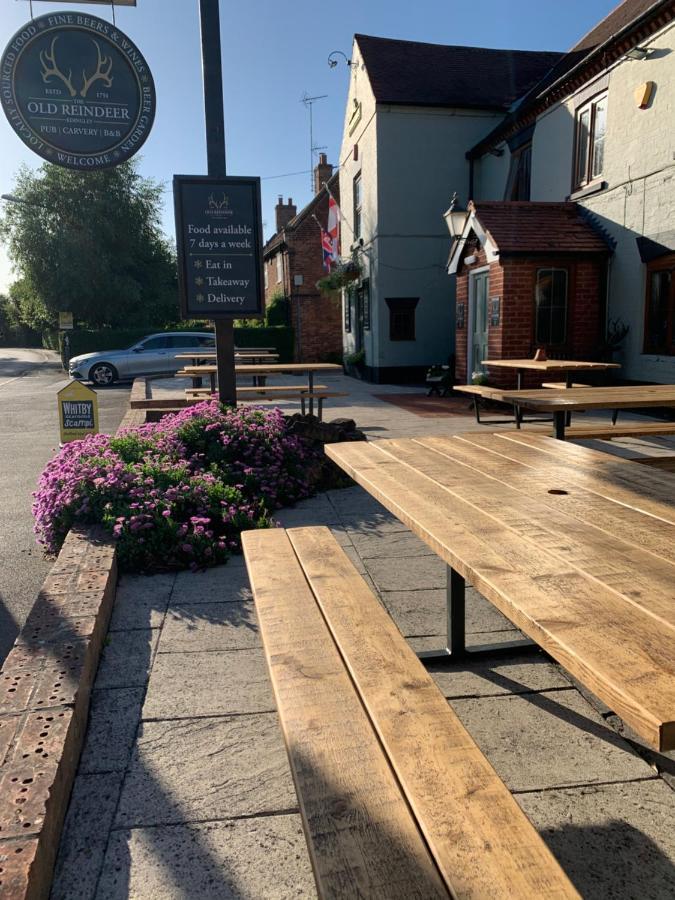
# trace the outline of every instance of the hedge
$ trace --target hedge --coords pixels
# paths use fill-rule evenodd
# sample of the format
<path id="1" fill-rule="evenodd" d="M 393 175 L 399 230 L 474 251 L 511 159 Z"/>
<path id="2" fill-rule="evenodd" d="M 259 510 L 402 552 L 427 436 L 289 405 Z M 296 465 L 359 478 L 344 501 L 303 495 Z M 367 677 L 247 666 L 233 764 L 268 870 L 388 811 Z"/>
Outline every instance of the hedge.
<path id="1" fill-rule="evenodd" d="M 177 327 L 168 329 L 160 327 L 152 328 L 85 330 L 75 330 L 59 333 L 59 348 L 63 360 L 63 339 L 66 333 L 69 337 L 69 358 L 91 352 L 125 349 L 151 333 L 175 330 L 180 331 L 205 331 L 205 327 Z M 293 358 L 294 340 L 293 329 L 288 327 L 243 327 L 235 329 L 235 344 L 240 347 L 272 346 L 276 348 L 281 362 L 291 362 Z M 50 347 L 49 337 L 44 335 L 45 345 Z"/>

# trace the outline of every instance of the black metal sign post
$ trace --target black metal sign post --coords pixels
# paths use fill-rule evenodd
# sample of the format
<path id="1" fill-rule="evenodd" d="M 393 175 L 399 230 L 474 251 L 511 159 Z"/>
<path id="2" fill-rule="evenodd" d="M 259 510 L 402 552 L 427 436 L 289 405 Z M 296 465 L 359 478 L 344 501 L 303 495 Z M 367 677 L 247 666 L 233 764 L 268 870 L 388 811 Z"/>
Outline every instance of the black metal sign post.
<path id="1" fill-rule="evenodd" d="M 200 17 L 207 154 L 208 176 L 226 177 L 226 163 L 220 31 L 219 10 L 219 0 L 200 0 Z M 236 406 L 236 382 L 234 358 L 234 334 L 233 321 L 229 319 L 215 319 L 215 326 L 219 398 L 221 402 Z"/>

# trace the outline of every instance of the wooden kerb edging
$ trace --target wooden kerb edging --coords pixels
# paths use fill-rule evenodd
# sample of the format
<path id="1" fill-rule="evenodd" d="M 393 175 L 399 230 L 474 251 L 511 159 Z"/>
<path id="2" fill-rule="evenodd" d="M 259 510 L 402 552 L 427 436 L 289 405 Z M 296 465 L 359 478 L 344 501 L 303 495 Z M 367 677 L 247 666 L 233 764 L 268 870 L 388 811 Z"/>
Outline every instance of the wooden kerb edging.
<path id="1" fill-rule="evenodd" d="M 436 898 L 578 898 L 578 894 L 524 813 L 461 723 L 393 622 L 326 527 L 244 532 L 242 538 L 267 662 L 296 789 L 319 896 L 324 900 L 352 897 L 421 900 Z"/>

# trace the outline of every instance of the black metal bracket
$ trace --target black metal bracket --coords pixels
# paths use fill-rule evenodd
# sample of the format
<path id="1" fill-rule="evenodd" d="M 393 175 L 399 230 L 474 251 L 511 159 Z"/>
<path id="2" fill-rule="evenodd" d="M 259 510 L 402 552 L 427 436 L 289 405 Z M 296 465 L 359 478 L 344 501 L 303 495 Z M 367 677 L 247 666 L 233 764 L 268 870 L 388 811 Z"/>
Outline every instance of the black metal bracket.
<path id="1" fill-rule="evenodd" d="M 465 579 L 452 567 L 448 566 L 447 575 L 447 604 L 446 608 L 447 624 L 447 642 L 445 647 L 433 650 L 417 651 L 418 658 L 425 664 L 455 665 L 459 663 L 484 658 L 498 658 L 542 651 L 538 644 L 528 639 L 466 647 L 465 616 L 466 609 L 465 598 L 466 590 Z"/>

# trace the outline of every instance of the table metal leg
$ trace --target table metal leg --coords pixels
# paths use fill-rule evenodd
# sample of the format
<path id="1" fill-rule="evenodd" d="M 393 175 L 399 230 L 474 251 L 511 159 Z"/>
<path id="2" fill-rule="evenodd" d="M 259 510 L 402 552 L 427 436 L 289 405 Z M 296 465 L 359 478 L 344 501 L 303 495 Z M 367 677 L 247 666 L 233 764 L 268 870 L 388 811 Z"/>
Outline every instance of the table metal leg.
<path id="1" fill-rule="evenodd" d="M 568 413 L 563 410 L 557 410 L 553 412 L 554 426 L 554 438 L 561 440 L 565 440 L 565 430 Z"/>
<path id="2" fill-rule="evenodd" d="M 309 370 L 308 375 L 309 397 L 309 416 L 313 415 L 314 409 L 313 386 L 314 383 L 313 378 L 313 372 Z"/>
<path id="3" fill-rule="evenodd" d="M 447 597 L 446 618 L 447 637 L 446 646 L 437 650 L 418 651 L 417 656 L 424 664 L 435 663 L 449 664 L 484 657 L 496 657 L 512 655 L 540 650 L 537 644 L 528 640 L 521 640 L 467 647 L 465 637 L 465 579 L 449 565 L 447 571 Z"/>

